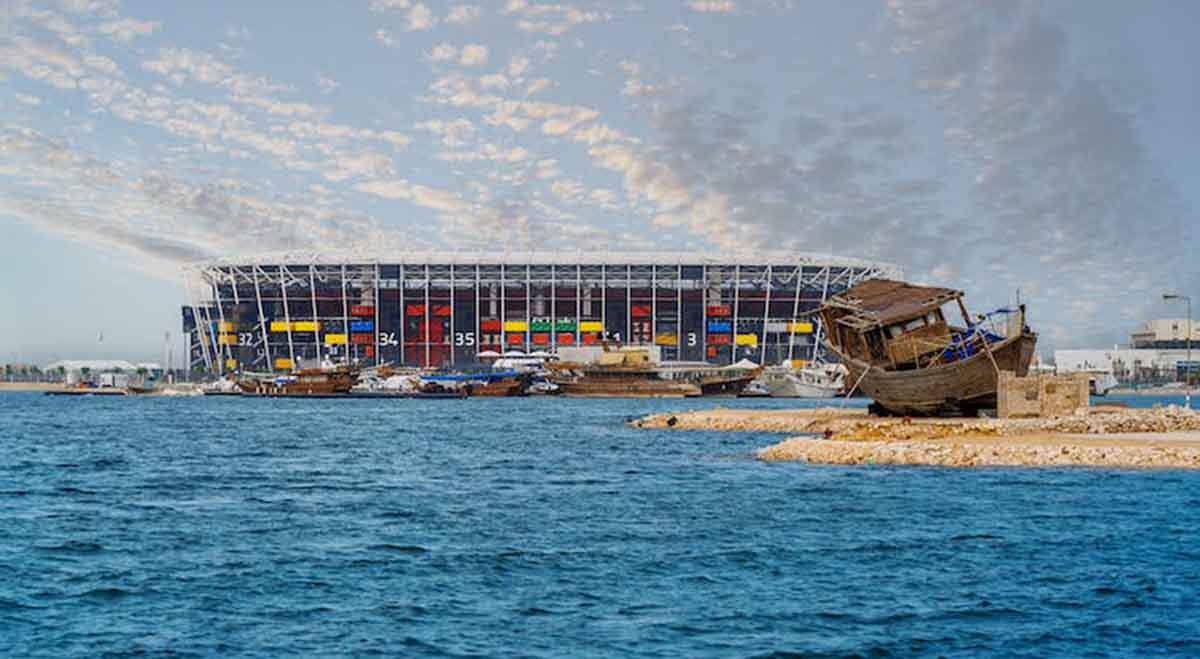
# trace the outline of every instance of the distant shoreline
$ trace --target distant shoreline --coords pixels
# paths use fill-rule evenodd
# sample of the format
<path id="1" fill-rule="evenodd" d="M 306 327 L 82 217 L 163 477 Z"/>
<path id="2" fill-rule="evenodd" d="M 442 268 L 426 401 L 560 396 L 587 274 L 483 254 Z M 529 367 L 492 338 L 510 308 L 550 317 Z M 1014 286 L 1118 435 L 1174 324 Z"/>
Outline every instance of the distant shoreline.
<path id="1" fill-rule="evenodd" d="M 65 388 L 63 384 L 59 383 L 18 382 L 0 382 L 0 391 L 36 391 L 59 390 Z"/>
<path id="2" fill-rule="evenodd" d="M 1107 395 L 1132 395 L 1136 396 L 1145 395 L 1175 395 L 1182 396 L 1186 394 L 1187 390 L 1181 388 L 1161 387 L 1147 387 L 1138 389 L 1126 388 L 1114 388 L 1109 391 Z M 1200 394 L 1200 389 L 1194 388 L 1190 391 L 1194 394 Z"/>

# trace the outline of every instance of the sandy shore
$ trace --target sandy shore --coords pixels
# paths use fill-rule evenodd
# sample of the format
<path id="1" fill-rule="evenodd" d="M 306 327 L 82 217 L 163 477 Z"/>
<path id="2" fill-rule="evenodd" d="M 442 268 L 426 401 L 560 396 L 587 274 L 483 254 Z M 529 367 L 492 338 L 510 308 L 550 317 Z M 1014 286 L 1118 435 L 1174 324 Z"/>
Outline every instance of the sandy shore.
<path id="1" fill-rule="evenodd" d="M 36 391 L 59 390 L 64 388 L 62 384 L 54 383 L 6 382 L 0 382 L 0 391 Z"/>
<path id="2" fill-rule="evenodd" d="M 719 409 L 649 416 L 631 423 L 636 427 L 782 433 L 815 433 L 819 436 L 793 437 L 758 451 L 758 458 L 768 461 L 794 460 L 829 464 L 896 464 L 956 466 L 1014 466 L 1061 465 L 1200 469 L 1200 413 L 1176 407 L 1147 409 L 1092 408 L 1084 414 L 1048 419 L 914 419 L 870 417 L 864 410 L 832 408 L 800 410 L 739 410 Z"/>

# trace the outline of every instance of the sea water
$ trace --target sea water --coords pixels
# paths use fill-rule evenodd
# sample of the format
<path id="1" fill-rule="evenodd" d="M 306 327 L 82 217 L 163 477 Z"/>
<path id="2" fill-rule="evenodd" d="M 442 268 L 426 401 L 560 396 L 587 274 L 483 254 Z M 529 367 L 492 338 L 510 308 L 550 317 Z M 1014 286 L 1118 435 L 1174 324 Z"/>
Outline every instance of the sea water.
<path id="1" fill-rule="evenodd" d="M 644 413 L 711 406 L 715 401 L 528 399 L 426 400 L 291 400 L 157 397 L 69 398 L 0 393 L 0 656 L 125 655 L 728 656 L 796 653 L 867 656 L 996 654 L 1021 656 L 1200 655 L 1200 472 L 1033 468 L 963 469 L 884 466 L 850 467 L 758 462 L 753 451 L 781 439 L 776 434 L 635 430 L 624 421 Z M 723 400 L 725 406 L 790 407 L 801 401 Z"/>

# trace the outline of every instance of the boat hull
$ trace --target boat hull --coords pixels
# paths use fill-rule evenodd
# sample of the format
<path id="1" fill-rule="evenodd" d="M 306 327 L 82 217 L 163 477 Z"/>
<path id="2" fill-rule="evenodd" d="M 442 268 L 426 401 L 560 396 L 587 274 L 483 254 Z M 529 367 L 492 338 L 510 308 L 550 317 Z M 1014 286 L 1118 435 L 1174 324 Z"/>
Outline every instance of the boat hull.
<path id="1" fill-rule="evenodd" d="M 944 365 L 912 370 L 891 371 L 850 358 L 829 346 L 842 360 L 848 371 L 846 382 L 874 400 L 883 411 L 899 415 L 923 415 L 971 414 L 981 409 L 996 407 L 997 369 L 1015 372 L 1018 377 L 1026 375 L 1033 358 L 1037 334 L 1025 333 L 993 344 L 991 350 L 995 365 L 986 352 L 980 352 L 966 359 Z"/>
<path id="2" fill-rule="evenodd" d="M 577 397 L 693 397 L 702 395 L 701 387 L 693 384 L 651 380 L 615 382 L 591 381 L 557 381 L 561 395 Z"/>

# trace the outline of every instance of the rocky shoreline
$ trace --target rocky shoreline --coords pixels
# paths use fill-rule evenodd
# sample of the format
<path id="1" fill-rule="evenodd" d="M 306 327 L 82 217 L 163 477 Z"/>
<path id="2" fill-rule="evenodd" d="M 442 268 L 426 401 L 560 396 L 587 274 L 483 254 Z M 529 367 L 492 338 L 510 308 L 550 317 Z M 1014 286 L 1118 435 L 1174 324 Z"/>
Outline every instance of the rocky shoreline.
<path id="1" fill-rule="evenodd" d="M 891 464 L 957 466 L 1083 466 L 1200 469 L 1200 413 L 1171 405 L 1148 409 L 1090 408 L 1086 413 L 1045 419 L 940 419 L 880 418 L 867 415 L 865 410 L 832 408 L 769 411 L 718 409 L 644 417 L 631 422 L 634 427 L 778 433 L 809 433 L 804 437 L 793 437 L 759 450 L 756 455 L 764 461 L 800 461 L 825 464 Z"/>

